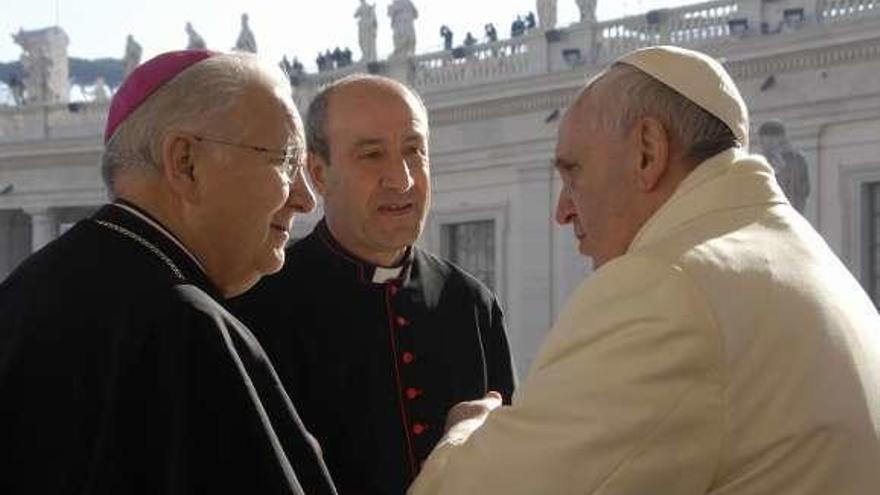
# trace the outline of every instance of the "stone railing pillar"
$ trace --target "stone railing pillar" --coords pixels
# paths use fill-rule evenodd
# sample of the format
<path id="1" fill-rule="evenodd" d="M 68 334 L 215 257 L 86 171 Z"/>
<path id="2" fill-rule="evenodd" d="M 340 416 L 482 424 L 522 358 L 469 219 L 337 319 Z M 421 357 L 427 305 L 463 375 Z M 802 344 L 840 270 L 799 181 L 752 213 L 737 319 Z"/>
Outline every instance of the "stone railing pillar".
<path id="1" fill-rule="evenodd" d="M 25 213 L 29 215 L 31 219 L 31 226 L 32 252 L 35 252 L 56 238 L 59 233 L 59 227 L 55 212 L 50 208 L 28 208 L 24 209 Z"/>
<path id="2" fill-rule="evenodd" d="M 385 69 L 386 71 L 383 75 L 390 77 L 407 84 L 411 86 L 414 85 L 414 67 L 413 56 L 391 56 L 385 64 Z"/>
<path id="3" fill-rule="evenodd" d="M 766 0 L 738 0 L 738 8 L 736 16 L 737 19 L 746 19 L 748 23 L 748 34 L 762 34 L 762 26 L 766 21 L 764 18 L 764 10 L 763 5 Z"/>
<path id="4" fill-rule="evenodd" d="M 550 72 L 550 55 L 549 51 L 551 43 L 558 40 L 559 31 L 553 29 L 544 31 L 537 31 L 529 34 L 526 43 L 528 50 L 528 56 L 531 60 L 530 65 L 535 73 L 542 74 Z"/>

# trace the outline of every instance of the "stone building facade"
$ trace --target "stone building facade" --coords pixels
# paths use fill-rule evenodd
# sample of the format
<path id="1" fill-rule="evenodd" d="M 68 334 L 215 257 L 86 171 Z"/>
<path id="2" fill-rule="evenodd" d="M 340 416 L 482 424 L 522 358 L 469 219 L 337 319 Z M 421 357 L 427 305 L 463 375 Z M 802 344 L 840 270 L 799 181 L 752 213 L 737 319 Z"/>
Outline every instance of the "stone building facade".
<path id="1" fill-rule="evenodd" d="M 791 145 L 807 159 L 810 190 L 804 213 L 880 304 L 880 0 L 717 0 L 600 22 L 590 20 L 553 30 L 535 29 L 520 37 L 460 49 L 361 64 L 298 77 L 292 91 L 302 109 L 320 85 L 355 71 L 381 73 L 406 81 L 422 94 L 430 112 L 434 203 L 422 244 L 454 259 L 494 287 L 504 307 L 519 372 L 524 374 L 543 337 L 571 291 L 590 270 L 588 262 L 578 255 L 571 231 L 554 225 L 552 218 L 560 183 L 551 166 L 558 117 L 585 81 L 619 55 L 638 46 L 662 43 L 698 48 L 722 60 L 739 85 L 752 113 L 754 151 L 760 151 L 756 134 L 761 123 L 773 119 L 784 122 Z M 69 104 L 61 102 L 0 108 L 0 278 L 6 275 L 20 260 L 106 200 L 97 169 L 106 103 Z M 306 234 L 321 216 L 319 211 L 296 221 L 294 237 Z"/>

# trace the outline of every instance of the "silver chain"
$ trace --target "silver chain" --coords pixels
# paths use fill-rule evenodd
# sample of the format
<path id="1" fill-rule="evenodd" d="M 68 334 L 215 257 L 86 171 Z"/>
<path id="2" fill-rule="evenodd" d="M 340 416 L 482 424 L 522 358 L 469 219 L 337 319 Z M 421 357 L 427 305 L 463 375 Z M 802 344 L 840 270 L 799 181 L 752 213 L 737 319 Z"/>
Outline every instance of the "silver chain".
<path id="1" fill-rule="evenodd" d="M 127 229 L 113 223 L 99 220 L 95 220 L 96 223 L 106 228 L 114 231 L 137 242 L 146 248 L 165 263 L 179 280 L 185 281 L 186 279 L 181 271 L 168 256 L 153 244 Z"/>

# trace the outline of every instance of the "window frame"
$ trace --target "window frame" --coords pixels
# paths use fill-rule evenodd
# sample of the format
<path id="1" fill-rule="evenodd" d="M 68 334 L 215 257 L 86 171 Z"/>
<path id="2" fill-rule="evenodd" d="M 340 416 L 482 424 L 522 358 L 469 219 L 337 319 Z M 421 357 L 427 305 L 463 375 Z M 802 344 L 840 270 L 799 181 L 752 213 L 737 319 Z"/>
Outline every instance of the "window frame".
<path id="1" fill-rule="evenodd" d="M 423 244 L 428 250 L 440 256 L 443 242 L 443 226 L 479 221 L 494 221 L 494 263 L 495 287 L 491 288 L 495 293 L 500 305 L 506 307 L 507 284 L 506 261 L 507 257 L 506 240 L 508 233 L 508 208 L 506 204 L 491 205 L 435 210 L 431 212 L 426 233 Z"/>
<path id="2" fill-rule="evenodd" d="M 842 256 L 853 274 L 858 280 L 870 297 L 874 300 L 873 288 L 875 276 L 872 272 L 873 265 L 870 259 L 872 245 L 870 236 L 872 229 L 870 223 L 872 219 L 869 209 L 871 205 L 868 196 L 872 184 L 880 184 L 880 163 L 861 163 L 841 167 L 840 178 L 840 200 L 842 211 Z M 880 291 L 880 286 L 875 289 Z"/>

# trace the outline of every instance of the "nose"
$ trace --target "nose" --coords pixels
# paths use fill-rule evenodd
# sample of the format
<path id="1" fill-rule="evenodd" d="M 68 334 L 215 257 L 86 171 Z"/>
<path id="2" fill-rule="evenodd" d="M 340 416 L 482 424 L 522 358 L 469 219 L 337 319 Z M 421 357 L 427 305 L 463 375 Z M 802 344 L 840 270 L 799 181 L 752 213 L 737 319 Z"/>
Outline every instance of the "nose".
<path id="1" fill-rule="evenodd" d="M 296 212 L 305 213 L 311 212 L 315 205 L 315 197 L 305 177 L 304 168 L 299 166 L 292 179 L 288 201 L 288 205 L 292 207 Z"/>
<path id="2" fill-rule="evenodd" d="M 381 180 L 381 185 L 386 188 L 399 192 L 404 192 L 408 191 L 413 187 L 414 183 L 411 167 L 406 158 L 401 156 L 391 162 L 386 168 Z"/>
<path id="3" fill-rule="evenodd" d="M 565 225 L 572 222 L 576 216 L 574 205 L 567 187 L 563 186 L 558 199 L 555 214 L 555 221 L 560 225 Z"/>

